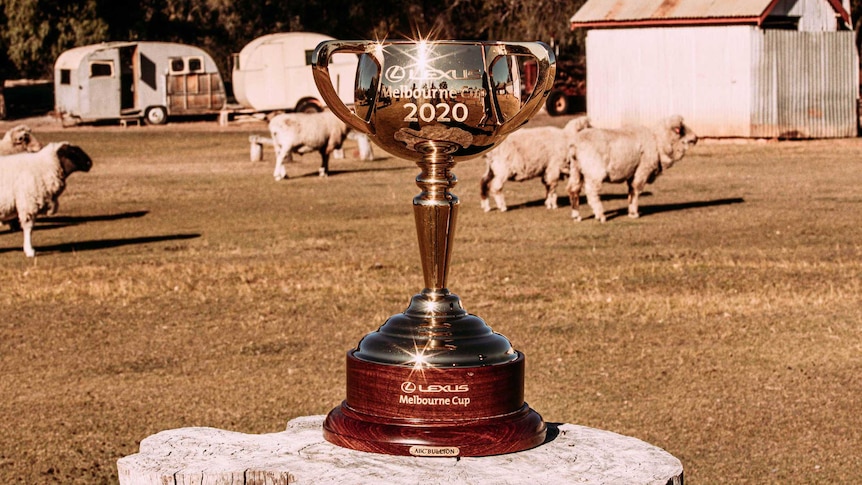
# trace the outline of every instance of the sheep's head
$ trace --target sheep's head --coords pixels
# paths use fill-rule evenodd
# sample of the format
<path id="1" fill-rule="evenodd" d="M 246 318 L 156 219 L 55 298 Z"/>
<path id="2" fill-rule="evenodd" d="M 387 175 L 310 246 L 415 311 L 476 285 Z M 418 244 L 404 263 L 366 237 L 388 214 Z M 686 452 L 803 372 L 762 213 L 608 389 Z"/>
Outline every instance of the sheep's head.
<path id="1" fill-rule="evenodd" d="M 674 115 L 664 120 L 660 135 L 662 148 L 660 155 L 661 169 L 668 169 L 677 161 L 681 160 L 688 149 L 697 143 L 698 139 L 697 135 L 689 126 L 684 123 L 682 116 L 678 115 Z"/>
<path id="2" fill-rule="evenodd" d="M 563 129 L 567 136 L 573 136 L 579 132 L 587 128 L 591 127 L 590 119 L 587 115 L 575 117 L 571 120 L 565 125 Z"/>
<path id="3" fill-rule="evenodd" d="M 72 173 L 78 171 L 88 172 L 92 166 L 92 160 L 79 146 L 72 145 L 67 142 L 53 144 L 56 151 L 56 154 L 65 175 L 67 176 Z"/>
<path id="4" fill-rule="evenodd" d="M 16 149 L 21 152 L 36 152 L 42 149 L 42 144 L 33 136 L 32 131 L 28 125 L 17 125 L 7 132 L 7 135 Z"/>

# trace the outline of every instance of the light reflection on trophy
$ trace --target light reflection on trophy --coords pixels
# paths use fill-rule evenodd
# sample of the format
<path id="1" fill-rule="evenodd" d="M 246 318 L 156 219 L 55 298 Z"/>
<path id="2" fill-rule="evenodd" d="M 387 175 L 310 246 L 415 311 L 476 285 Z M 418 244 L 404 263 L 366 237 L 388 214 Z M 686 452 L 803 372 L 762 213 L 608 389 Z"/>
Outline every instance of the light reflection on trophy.
<path id="1" fill-rule="evenodd" d="M 330 41 L 319 44 L 312 58 L 315 81 L 324 100 L 338 117 L 392 155 L 416 161 L 421 171 L 415 180 L 421 191 L 413 200 L 425 289 L 413 297 L 405 312 L 391 316 L 378 330 L 365 336 L 347 355 L 347 395 L 342 404 L 331 411 L 324 422 L 324 439 L 337 445 L 358 450 L 397 455 L 432 456 L 487 456 L 524 450 L 541 444 L 547 435 L 544 420 L 524 400 L 524 356 L 480 318 L 465 311 L 458 296 L 450 292 L 446 286 L 459 201 L 449 190 L 457 181 L 451 170 L 456 161 L 474 158 L 497 145 L 538 111 L 553 83 L 556 65 L 553 53 L 544 43 L 432 41 Z M 332 56 L 341 53 L 358 54 L 354 113 L 342 103 L 334 90 L 327 66 Z M 529 94 L 522 96 L 519 58 L 537 66 L 535 87 Z"/>

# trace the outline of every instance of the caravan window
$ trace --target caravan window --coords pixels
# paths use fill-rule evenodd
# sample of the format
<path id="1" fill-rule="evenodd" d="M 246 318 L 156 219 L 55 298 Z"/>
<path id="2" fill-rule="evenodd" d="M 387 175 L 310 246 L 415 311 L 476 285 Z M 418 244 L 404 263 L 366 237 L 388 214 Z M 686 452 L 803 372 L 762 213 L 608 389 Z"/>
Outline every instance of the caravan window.
<path id="1" fill-rule="evenodd" d="M 60 84 L 63 85 L 67 85 L 71 84 L 71 70 L 69 69 L 60 69 Z"/>
<path id="2" fill-rule="evenodd" d="M 113 63 L 110 61 L 96 61 L 90 63 L 90 78 L 101 77 L 113 77 Z"/>
<path id="3" fill-rule="evenodd" d="M 140 58 L 140 79 L 153 90 L 157 90 L 156 63 L 141 53 Z"/>
<path id="4" fill-rule="evenodd" d="M 188 71 L 192 73 L 203 72 L 203 59 L 199 57 L 191 57 L 187 59 L 188 63 Z"/>
<path id="5" fill-rule="evenodd" d="M 190 57 L 184 58 L 178 57 L 174 57 L 169 59 L 169 64 L 170 74 L 179 74 L 204 72 L 203 57 Z"/>
<path id="6" fill-rule="evenodd" d="M 185 72 L 185 62 L 183 58 L 169 58 L 170 74 L 179 74 Z"/>

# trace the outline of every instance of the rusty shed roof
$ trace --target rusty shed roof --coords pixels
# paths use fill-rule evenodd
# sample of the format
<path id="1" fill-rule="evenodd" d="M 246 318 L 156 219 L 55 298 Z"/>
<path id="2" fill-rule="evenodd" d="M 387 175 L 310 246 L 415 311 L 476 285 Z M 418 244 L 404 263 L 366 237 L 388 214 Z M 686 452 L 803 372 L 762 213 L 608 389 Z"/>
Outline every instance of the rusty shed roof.
<path id="1" fill-rule="evenodd" d="M 614 27 L 676 25 L 702 25 L 735 23 L 760 25 L 780 1 L 778 0 L 588 0 L 570 20 L 572 28 L 587 27 Z M 830 4 L 846 23 L 850 22 L 849 14 L 843 8 L 840 0 L 823 0 Z"/>

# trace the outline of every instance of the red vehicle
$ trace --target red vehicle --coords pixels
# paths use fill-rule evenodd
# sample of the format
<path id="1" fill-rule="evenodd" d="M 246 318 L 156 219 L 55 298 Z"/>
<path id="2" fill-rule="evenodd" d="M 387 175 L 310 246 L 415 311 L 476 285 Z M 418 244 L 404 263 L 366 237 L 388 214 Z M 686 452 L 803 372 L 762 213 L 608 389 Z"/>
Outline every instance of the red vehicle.
<path id="1" fill-rule="evenodd" d="M 556 116 L 585 112 L 586 108 L 586 69 L 582 60 L 578 61 L 567 59 L 558 59 L 555 81 L 546 101 L 546 108 L 549 115 Z"/>

